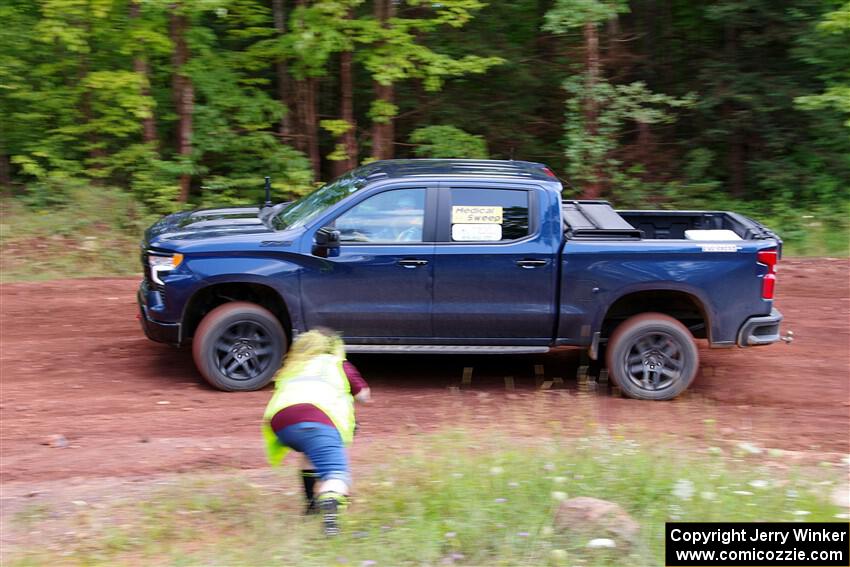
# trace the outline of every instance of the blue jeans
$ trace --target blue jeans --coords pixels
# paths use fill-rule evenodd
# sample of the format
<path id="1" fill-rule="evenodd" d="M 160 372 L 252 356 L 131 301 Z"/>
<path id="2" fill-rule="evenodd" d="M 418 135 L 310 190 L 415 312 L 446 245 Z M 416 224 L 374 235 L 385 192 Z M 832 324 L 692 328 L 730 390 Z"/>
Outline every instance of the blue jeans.
<path id="1" fill-rule="evenodd" d="M 352 484 L 348 460 L 340 434 L 335 427 L 323 423 L 309 422 L 303 422 L 287 426 L 275 433 L 281 443 L 294 450 L 305 454 L 313 464 L 322 481 L 337 479 L 344 481 L 348 486 Z"/>

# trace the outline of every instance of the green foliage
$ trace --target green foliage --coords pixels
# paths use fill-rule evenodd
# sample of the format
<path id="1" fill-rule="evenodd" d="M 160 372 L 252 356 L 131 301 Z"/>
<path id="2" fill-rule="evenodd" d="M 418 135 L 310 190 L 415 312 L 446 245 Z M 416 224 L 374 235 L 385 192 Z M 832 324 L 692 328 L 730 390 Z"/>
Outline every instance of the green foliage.
<path id="1" fill-rule="evenodd" d="M 410 141 L 418 146 L 414 150 L 416 157 L 431 158 L 454 158 L 487 159 L 488 155 L 486 142 L 482 136 L 471 134 L 453 126 L 447 125 L 425 126 L 416 130 L 410 135 Z"/>
<path id="2" fill-rule="evenodd" d="M 555 4 L 546 14 L 543 29 L 557 33 L 564 33 L 573 29 L 583 27 L 586 23 L 599 24 L 610 20 L 620 13 L 629 13 L 628 0 L 611 0 L 607 1 L 593 0 L 556 0 Z"/>
<path id="3" fill-rule="evenodd" d="M 600 79 L 591 88 L 584 76 L 576 76 L 565 81 L 564 88 L 568 93 L 564 144 L 570 178 L 579 183 L 602 182 L 610 181 L 612 185 L 623 185 L 623 163 L 613 154 L 619 146 L 627 128 L 632 129 L 642 126 L 675 122 L 675 115 L 669 111 L 694 105 L 695 98 L 690 94 L 680 98 L 652 92 L 641 82 L 622 85 L 614 85 Z M 593 133 L 589 131 L 584 110 L 588 100 L 593 100 L 598 110 L 596 115 L 597 131 Z M 632 167 L 633 172 L 640 169 Z"/>
<path id="4" fill-rule="evenodd" d="M 374 123 L 379 123 L 384 124 L 389 123 L 391 119 L 397 115 L 398 111 L 397 105 L 391 103 L 380 99 L 372 101 L 370 109 L 369 116 Z"/>
<path id="5" fill-rule="evenodd" d="M 480 74 L 505 61 L 501 57 L 468 55 L 454 57 L 431 49 L 419 38 L 429 33 L 433 33 L 441 26 L 456 28 L 464 26 L 484 4 L 475 0 L 449 0 L 432 5 L 436 10 L 436 14 L 423 17 L 420 9 L 424 4 L 417 1 L 407 3 L 416 11 L 417 17 L 393 17 L 385 27 L 373 20 L 362 25 L 359 41 L 367 45 L 357 56 L 374 80 L 383 85 L 389 85 L 408 79 L 421 79 L 426 91 L 439 91 L 447 79 L 470 74 Z M 385 117 L 386 113 L 373 111 L 380 118 Z"/>
<path id="6" fill-rule="evenodd" d="M 285 32 L 279 33 L 269 0 L 205 0 L 201 2 L 150 0 L 6 0 L 0 3 L 0 183 L 11 183 L 10 193 L 47 207 L 68 201 L 70 186 L 120 187 L 147 211 L 163 214 L 178 209 L 181 176 L 191 177 L 190 204 L 255 203 L 262 199 L 262 177 L 272 175 L 276 198 L 290 198 L 312 187 L 311 165 L 292 145 L 304 148 L 299 80 L 314 78 L 318 94 L 317 120 L 325 174 L 348 152 L 339 137 L 354 125 L 357 144 L 370 144 L 363 124 L 394 124 L 400 156 L 485 156 L 546 162 L 579 187 L 600 181 L 606 196 L 630 206 L 737 209 L 759 212 L 787 227 L 788 251 L 844 250 L 841 219 L 831 220 L 850 198 L 850 4 L 845 0 L 674 2 L 662 5 L 624 0 L 557 0 L 545 5 L 535 0 L 484 3 L 480 0 L 395 1 L 395 15 L 383 24 L 375 17 L 374 3 L 358 0 L 283 1 Z M 179 155 L 171 15 L 185 14 L 189 61 L 184 71 L 193 85 L 191 155 Z M 353 125 L 339 120 L 339 53 L 353 53 Z M 601 66 L 593 87 L 587 79 L 585 33 L 596 35 Z M 821 225 L 810 227 L 793 217 L 792 210 L 806 210 Z M 378 96 L 373 83 L 393 86 L 393 97 Z M 592 131 L 587 121 L 590 101 L 597 110 Z"/>
<path id="7" fill-rule="evenodd" d="M 832 109 L 846 115 L 845 127 L 850 128 L 850 66 L 847 62 L 850 58 L 850 2 L 847 2 L 838 9 L 826 14 L 821 22 L 817 26 L 817 31 L 825 37 L 818 44 L 826 42 L 835 44 L 833 48 L 841 58 L 837 61 L 827 59 L 822 62 L 827 69 L 824 78 L 827 84 L 826 90 L 820 94 L 800 96 L 794 100 L 802 108 L 809 111 L 827 109 Z"/>

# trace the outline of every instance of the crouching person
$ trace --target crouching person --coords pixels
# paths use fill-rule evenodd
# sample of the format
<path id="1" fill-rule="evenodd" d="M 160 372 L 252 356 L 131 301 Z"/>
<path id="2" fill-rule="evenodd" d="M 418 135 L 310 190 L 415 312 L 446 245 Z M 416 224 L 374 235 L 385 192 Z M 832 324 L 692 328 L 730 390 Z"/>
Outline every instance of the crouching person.
<path id="1" fill-rule="evenodd" d="M 332 536 L 338 533 L 338 511 L 346 505 L 352 483 L 349 463 L 345 448 L 352 443 L 355 426 L 354 400 L 365 402 L 371 397 L 369 387 L 352 364 L 345 360 L 344 344 L 331 330 L 321 329 L 300 334 L 292 344 L 284 365 L 276 376 L 275 392 L 265 410 L 263 429 L 269 463 L 277 467 L 290 449 L 304 454 L 313 467 L 302 470 L 308 513 L 320 512 L 323 516 L 325 533 Z"/>

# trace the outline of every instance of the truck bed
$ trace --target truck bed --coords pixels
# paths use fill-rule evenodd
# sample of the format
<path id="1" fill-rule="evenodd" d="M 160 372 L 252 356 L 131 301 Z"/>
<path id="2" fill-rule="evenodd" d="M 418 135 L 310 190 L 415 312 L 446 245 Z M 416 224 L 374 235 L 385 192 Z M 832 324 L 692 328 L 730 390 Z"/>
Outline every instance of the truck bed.
<path id="1" fill-rule="evenodd" d="M 614 210 L 608 201 L 579 201 L 563 201 L 562 209 L 567 239 L 596 240 L 664 240 L 687 239 L 686 231 L 708 231 L 700 233 L 700 239 L 711 240 L 711 231 L 731 231 L 742 240 L 774 239 L 781 244 L 778 236 L 754 220 L 736 213 L 719 211 Z M 718 240 L 722 239 L 718 233 Z"/>

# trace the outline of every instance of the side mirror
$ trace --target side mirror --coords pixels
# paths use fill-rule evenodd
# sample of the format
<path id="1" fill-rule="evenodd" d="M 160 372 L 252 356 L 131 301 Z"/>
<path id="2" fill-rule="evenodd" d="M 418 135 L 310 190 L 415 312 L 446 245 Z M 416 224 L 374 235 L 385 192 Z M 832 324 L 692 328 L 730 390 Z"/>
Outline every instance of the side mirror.
<path id="1" fill-rule="evenodd" d="M 331 249 L 339 248 L 341 237 L 340 231 L 332 227 L 322 227 L 315 233 L 315 244 L 313 247 L 313 254 L 320 257 L 328 258 L 328 251 Z"/>

